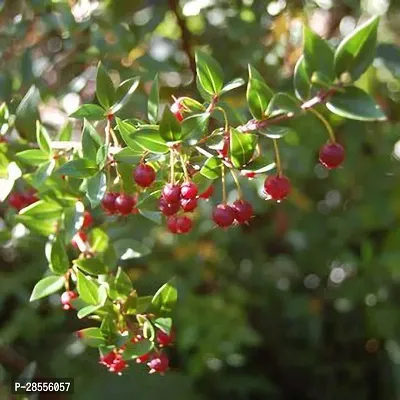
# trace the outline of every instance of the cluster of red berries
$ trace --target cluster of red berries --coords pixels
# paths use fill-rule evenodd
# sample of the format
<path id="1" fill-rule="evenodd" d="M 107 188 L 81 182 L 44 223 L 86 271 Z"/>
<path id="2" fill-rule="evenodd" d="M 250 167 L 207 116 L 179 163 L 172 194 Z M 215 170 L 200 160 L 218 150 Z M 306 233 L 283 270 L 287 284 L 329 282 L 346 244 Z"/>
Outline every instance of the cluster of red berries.
<path id="1" fill-rule="evenodd" d="M 9 205 L 13 208 L 19 211 L 24 208 L 31 204 L 32 204 L 39 200 L 36 195 L 35 191 L 34 190 L 30 190 L 24 193 L 19 193 L 15 192 L 10 194 L 9 199 Z"/>
<path id="2" fill-rule="evenodd" d="M 60 301 L 63 307 L 63 309 L 67 311 L 67 310 L 74 309 L 73 304 L 72 306 L 71 302 L 78 297 L 77 293 L 76 293 L 72 291 L 67 291 L 63 292 L 60 298 Z"/>
<path id="3" fill-rule="evenodd" d="M 137 196 L 135 195 L 131 196 L 123 193 L 110 192 L 106 193 L 102 201 L 102 208 L 110 215 L 115 215 L 117 214 L 122 215 L 137 214 L 139 210 L 135 207 L 137 203 Z"/>
<path id="4" fill-rule="evenodd" d="M 246 200 L 238 199 L 231 206 L 227 204 L 219 204 L 213 211 L 212 217 L 214 221 L 219 227 L 226 228 L 230 227 L 235 221 L 239 224 L 244 224 L 249 222 L 253 215 L 253 208 L 251 204 Z"/>

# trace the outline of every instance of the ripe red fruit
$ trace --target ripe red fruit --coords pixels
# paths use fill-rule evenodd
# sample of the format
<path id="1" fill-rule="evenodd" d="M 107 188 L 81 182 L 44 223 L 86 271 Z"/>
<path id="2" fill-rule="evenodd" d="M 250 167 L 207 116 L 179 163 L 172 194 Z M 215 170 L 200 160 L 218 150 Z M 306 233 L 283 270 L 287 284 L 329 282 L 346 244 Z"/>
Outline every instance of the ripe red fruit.
<path id="1" fill-rule="evenodd" d="M 233 224 L 235 217 L 235 213 L 233 209 L 228 205 L 224 204 L 220 204 L 213 210 L 212 217 L 213 219 L 216 224 L 221 227 L 225 228 L 230 226 Z"/>
<path id="2" fill-rule="evenodd" d="M 106 193 L 102 201 L 102 208 L 110 214 L 114 214 L 116 211 L 115 201 L 118 196 L 118 193 L 110 192 L 108 193 Z"/>
<path id="3" fill-rule="evenodd" d="M 188 200 L 195 199 L 197 195 L 198 191 L 197 185 L 193 182 L 186 182 L 184 183 L 183 183 L 180 189 L 180 194 L 183 199 Z"/>
<path id="4" fill-rule="evenodd" d="M 144 363 L 148 361 L 150 357 L 151 353 L 147 353 L 145 354 L 140 356 L 136 358 L 136 363 L 141 364 L 139 363 Z"/>
<path id="5" fill-rule="evenodd" d="M 337 168 L 345 159 L 345 151 L 343 147 L 338 143 L 326 143 L 320 150 L 319 156 L 319 160 L 326 168 L 331 169 Z"/>
<path id="6" fill-rule="evenodd" d="M 169 183 L 163 187 L 162 196 L 168 203 L 172 203 L 179 202 L 180 200 L 181 193 L 181 189 L 180 185 L 175 185 L 171 183 Z"/>
<path id="7" fill-rule="evenodd" d="M 110 367 L 109 366 L 109 371 L 120 375 L 122 370 L 126 368 L 127 367 L 127 363 L 123 360 L 120 358 L 115 360 L 114 361 Z"/>
<path id="8" fill-rule="evenodd" d="M 100 357 L 99 363 L 107 367 L 110 367 L 116 359 L 116 354 L 113 350 L 112 352 Z"/>
<path id="9" fill-rule="evenodd" d="M 72 291 L 66 291 L 61 295 L 60 300 L 61 304 L 63 305 L 63 309 L 65 310 L 69 310 L 74 308 L 71 303 L 72 300 L 78 297 L 76 293 Z"/>
<path id="10" fill-rule="evenodd" d="M 167 227 L 170 232 L 174 234 L 178 234 L 177 223 L 178 216 L 177 218 L 174 214 L 173 216 L 168 217 L 167 222 Z"/>
<path id="11" fill-rule="evenodd" d="M 83 215 L 83 221 L 82 228 L 88 228 L 93 222 L 93 218 L 89 211 L 85 211 Z"/>
<path id="12" fill-rule="evenodd" d="M 81 242 L 85 242 L 89 239 L 88 238 L 86 233 L 82 231 L 78 231 L 74 236 L 71 241 L 72 246 L 80 249 L 79 243 Z"/>
<path id="13" fill-rule="evenodd" d="M 161 354 L 155 354 L 147 364 L 150 369 L 149 373 L 153 373 L 158 372 L 162 374 L 163 373 L 168 369 L 169 363 L 168 357 L 163 353 L 159 353 Z"/>
<path id="14" fill-rule="evenodd" d="M 115 203 L 115 205 L 116 211 L 122 214 L 123 215 L 127 215 L 131 213 L 133 208 L 135 204 L 133 197 L 125 194 L 121 194 L 116 198 Z"/>
<path id="15" fill-rule="evenodd" d="M 229 153 L 230 141 L 230 136 L 228 135 L 224 135 L 223 141 L 223 145 L 222 149 L 218 151 L 219 153 L 223 158 L 227 158 Z"/>
<path id="16" fill-rule="evenodd" d="M 291 190 L 291 185 L 289 180 L 286 176 L 280 175 L 275 176 L 271 176 L 266 179 L 264 183 L 264 190 L 266 194 L 270 195 L 273 199 L 278 200 L 282 200 L 286 198 Z"/>
<path id="17" fill-rule="evenodd" d="M 181 217 L 177 217 L 176 225 L 178 234 L 179 233 L 182 234 L 188 233 L 192 228 L 192 221 L 189 217 L 185 216 L 179 216 Z"/>
<path id="18" fill-rule="evenodd" d="M 39 200 L 36 194 L 35 190 L 29 190 L 29 191 L 21 195 L 25 202 L 25 205 L 23 206 L 27 206 L 34 203 Z"/>
<path id="19" fill-rule="evenodd" d="M 174 202 L 170 203 L 166 200 L 164 198 L 160 198 L 159 204 L 159 208 L 163 215 L 168 216 L 170 216 L 175 214 L 179 211 L 180 207 L 180 203 L 178 202 Z"/>
<path id="20" fill-rule="evenodd" d="M 253 215 L 253 209 L 252 205 L 248 202 L 244 200 L 236 200 L 233 204 L 232 208 L 233 208 L 235 215 L 235 217 L 236 221 L 240 224 L 248 223 Z"/>
<path id="21" fill-rule="evenodd" d="M 156 177 L 156 174 L 154 169 L 149 165 L 142 163 L 138 165 L 134 171 L 133 175 L 135 183 L 138 185 L 145 188 L 150 186 L 154 181 Z"/>
<path id="22" fill-rule="evenodd" d="M 175 335 L 173 331 L 170 332 L 170 334 L 168 334 L 161 330 L 158 330 L 156 336 L 157 341 L 161 347 L 164 347 L 169 345 L 174 342 L 175 338 Z"/>
<path id="23" fill-rule="evenodd" d="M 184 106 L 181 104 L 179 99 L 178 99 L 171 105 L 170 109 L 171 111 L 179 122 L 181 122 L 184 118 L 183 114 L 182 113 L 184 109 Z"/>
<path id="24" fill-rule="evenodd" d="M 204 192 L 199 195 L 199 198 L 206 199 L 206 200 L 209 199 L 212 195 L 214 191 L 214 187 L 213 186 L 209 186 Z"/>
<path id="25" fill-rule="evenodd" d="M 9 197 L 9 205 L 14 208 L 18 211 L 25 207 L 25 200 L 23 196 L 21 194 L 17 193 L 11 193 Z"/>
<path id="26" fill-rule="evenodd" d="M 187 199 L 181 199 L 180 203 L 182 208 L 185 212 L 190 212 L 194 211 L 197 207 L 197 199 L 191 199 L 185 200 Z"/>

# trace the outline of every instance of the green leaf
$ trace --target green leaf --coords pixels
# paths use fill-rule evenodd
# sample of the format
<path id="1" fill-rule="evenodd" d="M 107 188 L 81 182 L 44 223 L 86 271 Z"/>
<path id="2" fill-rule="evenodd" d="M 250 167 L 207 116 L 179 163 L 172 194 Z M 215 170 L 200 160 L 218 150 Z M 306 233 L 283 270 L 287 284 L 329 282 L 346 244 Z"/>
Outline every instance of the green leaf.
<path id="1" fill-rule="evenodd" d="M 335 65 L 336 75 L 340 78 L 343 73 L 349 73 L 352 81 L 356 80 L 363 74 L 373 61 L 376 53 L 377 32 L 379 21 L 379 17 L 373 17 L 354 31 L 341 42 L 335 53 Z"/>
<path id="2" fill-rule="evenodd" d="M 214 58 L 213 58 L 206 53 L 198 49 L 195 54 L 196 68 L 197 76 L 200 83 L 205 92 L 212 95 L 218 95 L 223 87 L 223 72 L 221 67 Z"/>
<path id="3" fill-rule="evenodd" d="M 246 165 L 251 159 L 254 153 L 257 143 L 257 136 L 253 134 L 243 133 L 239 131 L 234 128 L 231 128 L 230 133 L 230 156 L 232 164 L 236 168 L 240 168 Z"/>
<path id="4" fill-rule="evenodd" d="M 301 109 L 293 97 L 285 93 L 278 93 L 273 96 L 267 110 L 267 114 L 269 118 L 274 117 L 281 114 L 296 114 L 301 112 Z"/>
<path id="5" fill-rule="evenodd" d="M 97 154 L 99 149 L 103 144 L 101 139 L 96 130 L 91 123 L 87 120 L 85 120 L 83 129 L 81 142 L 82 144 L 82 149 L 83 157 L 89 160 L 96 162 Z"/>
<path id="6" fill-rule="evenodd" d="M 147 113 L 150 123 L 155 124 L 158 122 L 159 118 L 159 103 L 160 99 L 159 90 L 159 80 L 158 75 L 157 73 L 153 81 L 153 82 L 149 96 L 147 106 Z"/>
<path id="7" fill-rule="evenodd" d="M 43 185 L 47 178 L 49 178 L 54 170 L 56 163 L 56 162 L 53 158 L 52 160 L 43 164 L 38 168 L 34 174 L 34 176 L 32 184 L 38 189 Z"/>
<path id="8" fill-rule="evenodd" d="M 89 235 L 89 241 L 91 244 L 92 251 L 95 253 L 99 253 L 104 252 L 106 251 L 109 245 L 109 238 L 106 232 L 99 228 L 96 228 L 92 229 Z"/>
<path id="9" fill-rule="evenodd" d="M 305 101 L 310 98 L 311 90 L 311 83 L 307 74 L 304 56 L 301 56 L 297 62 L 295 67 L 294 74 L 294 85 L 296 97 L 300 100 Z"/>
<path id="10" fill-rule="evenodd" d="M 72 125 L 70 121 L 68 121 L 61 129 L 58 136 L 58 140 L 61 141 L 70 141 L 72 136 L 73 129 Z"/>
<path id="11" fill-rule="evenodd" d="M 153 342 L 147 339 L 143 339 L 135 343 L 130 343 L 132 342 L 127 343 L 125 349 L 123 353 L 123 359 L 126 360 L 130 360 L 139 357 L 148 353 L 152 350 L 154 346 Z"/>
<path id="12" fill-rule="evenodd" d="M 247 89 L 247 100 L 249 107 L 250 111 L 254 118 L 260 120 L 264 118 L 266 110 L 271 99 L 273 95 L 272 91 L 266 84 L 264 80 L 257 70 L 249 64 L 248 68 L 249 74 L 249 79 Z"/>
<path id="13" fill-rule="evenodd" d="M 236 78 L 231 81 L 223 87 L 220 93 L 220 95 L 224 94 L 235 89 L 244 85 L 245 85 L 245 80 L 241 78 Z"/>
<path id="14" fill-rule="evenodd" d="M 123 193 L 132 194 L 134 193 L 135 186 L 132 178 L 133 174 L 133 167 L 134 166 L 126 164 L 121 163 L 117 164 L 117 172 L 121 180 Z"/>
<path id="15" fill-rule="evenodd" d="M 98 170 L 97 164 L 93 161 L 84 158 L 73 160 L 64 164 L 59 168 L 55 171 L 60 175 L 64 175 L 69 176 L 75 178 L 85 178 L 93 176 Z"/>
<path id="16" fill-rule="evenodd" d="M 334 94 L 326 105 L 331 112 L 345 118 L 363 121 L 369 121 L 386 120 L 386 116 L 372 97 L 361 89 L 352 86 L 346 88 L 344 92 L 338 92 Z"/>
<path id="17" fill-rule="evenodd" d="M 16 155 L 21 161 L 27 164 L 36 166 L 41 164 L 49 160 L 49 155 L 41 150 L 37 149 L 29 149 L 31 150 L 27 150 L 17 153 Z"/>
<path id="18" fill-rule="evenodd" d="M 91 327 L 91 328 L 82 329 L 77 332 L 77 336 L 87 345 L 91 347 L 98 347 L 106 344 L 106 342 L 100 328 L 95 327 Z"/>
<path id="19" fill-rule="evenodd" d="M 285 126 L 271 126 L 273 125 L 260 129 L 258 132 L 264 136 L 265 136 L 272 139 L 278 139 L 284 136 L 290 132 L 292 128 Z"/>
<path id="20" fill-rule="evenodd" d="M 73 237 L 77 232 L 80 228 L 81 230 L 84 219 L 83 214 L 85 210 L 84 205 L 81 201 L 76 201 L 74 205 L 70 207 L 64 208 L 63 220 L 65 232 L 65 243 L 69 243 Z"/>
<path id="21" fill-rule="evenodd" d="M 96 275 L 105 274 L 107 273 L 107 268 L 105 264 L 99 259 L 95 257 L 91 258 L 78 259 L 73 262 L 79 267 L 79 268 L 86 272 L 90 274 Z"/>
<path id="22" fill-rule="evenodd" d="M 328 43 L 306 26 L 303 27 L 304 44 L 304 55 L 305 69 L 309 78 L 311 79 L 314 73 L 318 72 L 331 81 L 335 80 L 334 61 L 334 54 Z"/>
<path id="23" fill-rule="evenodd" d="M 95 175 L 87 179 L 86 184 L 86 196 L 89 200 L 92 208 L 94 208 L 98 206 L 103 198 L 107 189 L 107 182 L 106 175 L 102 172 L 100 172 Z"/>
<path id="24" fill-rule="evenodd" d="M 205 177 L 212 180 L 217 179 L 221 174 L 222 161 L 218 158 L 216 157 L 210 157 L 205 163 L 201 169 L 200 174 Z"/>
<path id="25" fill-rule="evenodd" d="M 130 295 L 133 289 L 131 280 L 121 267 L 118 267 L 118 269 L 115 277 L 111 285 L 110 284 L 110 288 L 114 293 L 114 297 L 115 299 L 120 298 L 125 298 Z"/>
<path id="26" fill-rule="evenodd" d="M 165 318 L 159 317 L 161 318 L 157 318 L 154 322 L 154 325 L 165 333 L 170 334 L 172 325 L 172 319 L 170 318 Z"/>
<path id="27" fill-rule="evenodd" d="M 137 142 L 133 140 L 133 136 L 136 132 L 138 128 L 129 122 L 116 118 L 117 126 L 120 133 L 124 141 L 131 150 L 140 154 L 143 154 L 144 150 Z"/>
<path id="28" fill-rule="evenodd" d="M 111 107 L 110 111 L 112 114 L 116 114 L 118 112 L 128 104 L 131 99 L 133 94 L 139 85 L 140 79 L 139 77 L 133 77 L 121 83 L 116 92 L 116 96 L 117 102 Z"/>
<path id="29" fill-rule="evenodd" d="M 95 283 L 78 270 L 76 270 L 77 282 L 77 289 L 81 299 L 85 302 L 92 305 L 99 305 L 98 287 Z"/>
<path id="30" fill-rule="evenodd" d="M 33 85 L 29 90 L 25 96 L 21 101 L 16 111 L 15 122 L 15 127 L 20 135 L 24 138 L 30 141 L 35 141 L 35 127 L 36 121 L 40 120 L 40 117 L 38 107 L 41 100 L 39 90 Z"/>
<path id="31" fill-rule="evenodd" d="M 122 260 L 126 260 L 134 258 L 138 258 L 143 257 L 151 253 L 150 248 L 133 239 L 125 238 L 124 239 L 120 239 L 114 242 L 114 247 L 116 251 L 118 258 Z"/>
<path id="32" fill-rule="evenodd" d="M 162 216 L 161 212 L 152 211 L 146 210 L 140 210 L 139 208 L 139 213 L 144 217 L 149 220 L 157 224 L 157 225 L 161 225 L 162 221 Z"/>
<path id="33" fill-rule="evenodd" d="M 65 280 L 65 276 L 49 276 L 40 280 L 35 286 L 30 297 L 30 301 L 34 301 L 39 299 L 50 295 L 60 290 L 64 286 Z"/>
<path id="34" fill-rule="evenodd" d="M 100 146 L 96 154 L 96 158 L 95 160 L 100 170 L 104 168 L 106 162 L 108 157 L 109 149 L 109 147 L 111 146 L 103 144 L 105 145 Z"/>
<path id="35" fill-rule="evenodd" d="M 37 142 L 41 150 L 46 153 L 49 154 L 51 153 L 51 140 L 47 132 L 43 126 L 41 126 L 40 122 L 36 120 L 36 134 Z"/>
<path id="36" fill-rule="evenodd" d="M 28 216 L 35 219 L 40 221 L 57 220 L 61 217 L 61 214 L 64 208 L 60 204 L 53 202 L 43 200 L 39 200 L 39 201 L 32 204 L 28 206 L 21 210 L 20 215 Z"/>
<path id="37" fill-rule="evenodd" d="M 152 300 L 152 305 L 155 310 L 165 313 L 170 313 L 175 305 L 177 300 L 178 296 L 175 279 L 172 279 L 161 287 L 159 289 L 153 297 Z"/>
<path id="38" fill-rule="evenodd" d="M 101 324 L 100 328 L 103 335 L 108 343 L 113 342 L 116 338 L 116 337 L 119 332 L 116 323 L 111 315 L 107 314 L 104 318 Z"/>
<path id="39" fill-rule="evenodd" d="M 102 307 L 102 305 L 89 305 L 80 309 L 77 314 L 77 317 L 80 319 L 84 318 L 89 315 L 93 313 Z"/>
<path id="40" fill-rule="evenodd" d="M 115 89 L 112 81 L 106 70 L 100 62 L 99 62 L 97 70 L 96 85 L 96 95 L 99 102 L 103 107 L 104 109 L 108 110 L 114 102 L 115 98 Z"/>
<path id="41" fill-rule="evenodd" d="M 202 113 L 200 114 L 196 114 L 189 117 L 182 121 L 182 138 L 186 139 L 186 140 L 190 139 L 190 142 L 196 142 L 202 138 L 208 127 L 210 115 L 210 113 Z"/>
<path id="42" fill-rule="evenodd" d="M 174 142 L 179 141 L 182 137 L 182 131 L 181 126 L 175 116 L 171 112 L 169 107 L 165 107 L 162 118 L 160 124 L 159 130 L 161 138 L 168 142 Z"/>
<path id="43" fill-rule="evenodd" d="M 105 110 L 101 107 L 95 104 L 85 104 L 81 106 L 76 110 L 76 111 L 71 114 L 70 113 L 70 117 L 78 119 L 95 120 L 93 121 L 105 119 L 106 118 L 105 114 Z"/>
<path id="44" fill-rule="evenodd" d="M 54 273 L 58 275 L 64 274 L 69 270 L 70 265 L 63 238 L 62 234 L 58 233 L 53 241 L 52 241 L 50 249 L 50 262 L 49 267 L 52 271 Z"/>
<path id="45" fill-rule="evenodd" d="M 114 155 L 114 158 L 117 162 L 124 163 L 132 165 L 138 164 L 143 157 L 143 150 L 142 147 L 140 153 L 139 153 L 129 148 L 123 148 L 123 149 Z"/>

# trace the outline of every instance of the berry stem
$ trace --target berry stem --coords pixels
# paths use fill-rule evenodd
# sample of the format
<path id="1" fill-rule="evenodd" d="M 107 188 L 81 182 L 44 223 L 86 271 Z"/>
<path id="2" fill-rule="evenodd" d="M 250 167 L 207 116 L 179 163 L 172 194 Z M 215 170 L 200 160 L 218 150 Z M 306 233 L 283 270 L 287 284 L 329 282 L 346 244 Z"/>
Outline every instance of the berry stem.
<path id="1" fill-rule="evenodd" d="M 229 123 L 226 111 L 221 107 L 219 106 L 214 109 L 219 111 L 223 114 L 224 122 L 224 129 L 226 132 L 229 131 Z"/>
<path id="2" fill-rule="evenodd" d="M 107 119 L 107 123 L 105 129 L 105 144 L 108 145 L 110 144 L 111 126 L 111 122 L 110 119 Z"/>
<path id="3" fill-rule="evenodd" d="M 225 173 L 225 166 L 223 164 L 221 165 L 222 171 L 221 181 L 222 183 L 222 200 L 223 204 L 226 204 L 227 202 L 226 186 Z"/>
<path id="4" fill-rule="evenodd" d="M 190 181 L 189 175 L 186 167 L 186 164 L 181 153 L 179 155 L 180 157 L 180 161 L 182 166 L 183 172 L 184 170 L 185 181 L 188 182 Z"/>
<path id="5" fill-rule="evenodd" d="M 282 170 L 281 161 L 278 144 L 277 139 L 272 139 L 274 145 L 275 159 L 276 157 L 277 174 L 280 176 L 282 174 Z"/>
<path id="6" fill-rule="evenodd" d="M 236 175 L 233 170 L 234 169 L 230 169 L 231 174 L 234 180 L 238 190 L 238 198 L 242 200 L 243 194 L 240 183 Z"/>
<path id="7" fill-rule="evenodd" d="M 330 124 L 319 112 L 314 109 L 311 108 L 307 110 L 311 112 L 323 123 L 327 130 L 332 143 L 336 143 L 336 140 L 334 132 Z"/>
<path id="8" fill-rule="evenodd" d="M 170 181 L 174 186 L 175 181 L 174 170 L 175 158 L 175 154 L 173 149 L 171 147 L 170 152 Z"/>
<path id="9" fill-rule="evenodd" d="M 113 143 L 115 147 L 120 147 L 120 145 L 117 137 L 113 129 L 110 126 L 110 131 L 112 139 L 113 139 Z"/>

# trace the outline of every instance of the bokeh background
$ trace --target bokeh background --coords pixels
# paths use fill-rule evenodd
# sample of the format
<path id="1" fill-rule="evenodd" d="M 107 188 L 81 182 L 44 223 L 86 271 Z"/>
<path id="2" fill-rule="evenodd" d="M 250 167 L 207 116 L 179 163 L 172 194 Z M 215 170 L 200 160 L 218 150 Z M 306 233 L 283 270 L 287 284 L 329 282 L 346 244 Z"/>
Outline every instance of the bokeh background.
<path id="1" fill-rule="evenodd" d="M 176 309 L 177 343 L 171 354 L 171 370 L 165 377 L 148 375 L 145 367 L 132 365 L 122 377 L 109 374 L 98 362 L 97 350 L 86 348 L 72 333 L 83 326 L 73 312 L 62 312 L 57 294 L 41 302 L 29 303 L 30 290 L 46 269 L 42 238 L 24 234 L 17 226 L 12 229 L 12 237 L 0 234 L 0 398 L 9 399 L 9 381 L 35 362 L 42 377 L 75 377 L 75 393 L 68 399 L 168 399 L 375 400 L 400 399 L 400 64 L 400 2 L 387 0 L 292 0 L 146 0 L 6 0 L 0 1 L 0 97 L 13 112 L 32 84 L 40 90 L 41 99 L 38 103 L 42 120 L 53 133 L 67 122 L 69 113 L 94 98 L 96 66 L 100 59 L 110 71 L 116 83 L 139 74 L 142 82 L 127 112 L 139 116 L 146 112 L 146 99 L 154 74 L 160 74 L 163 101 L 171 103 L 171 96 L 189 95 L 199 98 L 195 88 L 193 49 L 203 45 L 222 65 L 227 81 L 236 77 L 246 78 L 248 62 L 255 66 L 273 89 L 292 92 L 293 67 L 301 54 L 303 22 L 335 45 L 363 19 L 382 13 L 376 61 L 358 84 L 376 97 L 388 116 L 388 123 L 358 123 L 330 116 L 339 140 L 346 147 L 347 159 L 342 168 L 330 173 L 318 164 L 318 149 L 326 140 L 326 134 L 312 117 L 300 117 L 295 130 L 280 140 L 285 169 L 295 189 L 288 200 L 279 204 L 264 201 L 260 195 L 264 177 L 243 181 L 246 197 L 253 202 L 257 214 L 250 225 L 225 231 L 210 229 L 211 208 L 222 196 L 217 185 L 213 201 L 203 204 L 197 217 L 196 228 L 188 237 L 171 237 L 164 229 L 136 216 L 124 221 L 116 228 L 154 248 L 151 254 L 123 265 L 142 294 L 150 293 L 173 275 L 180 277 L 180 300 Z M 225 98 L 232 107 L 231 117 L 238 123 L 248 118 L 244 86 Z M 235 199 L 234 185 L 230 181 L 230 198 Z M 94 212 L 95 221 L 102 222 L 101 212 Z M 0 206 L 2 217 L 7 205 Z"/>

